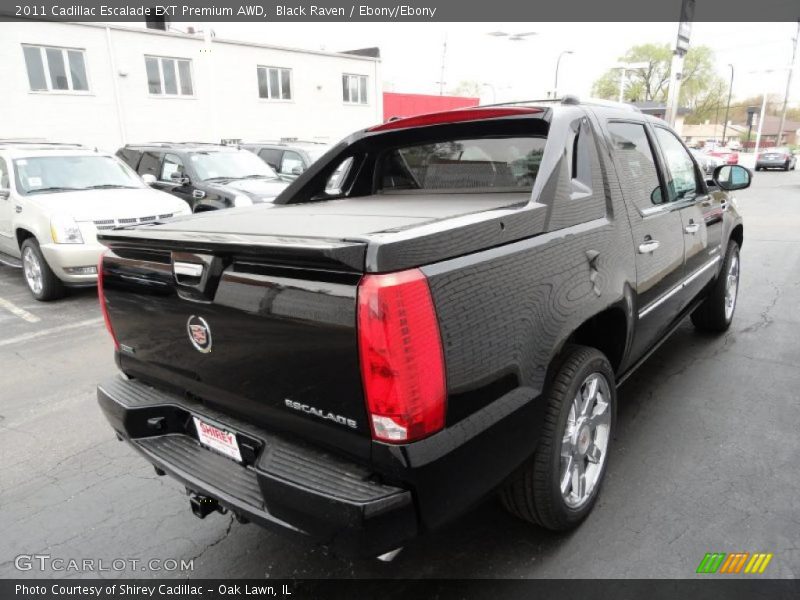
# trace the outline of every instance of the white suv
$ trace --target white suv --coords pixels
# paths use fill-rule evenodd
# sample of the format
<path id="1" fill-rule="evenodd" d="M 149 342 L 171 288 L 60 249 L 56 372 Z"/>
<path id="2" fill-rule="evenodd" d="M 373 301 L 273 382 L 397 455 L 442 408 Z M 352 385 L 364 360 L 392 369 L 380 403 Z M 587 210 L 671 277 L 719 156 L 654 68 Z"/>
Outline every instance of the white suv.
<path id="1" fill-rule="evenodd" d="M 22 267 L 27 285 L 37 300 L 52 300 L 63 295 L 66 287 L 77 287 L 96 284 L 97 275 L 96 266 L 103 247 L 96 240 L 96 231 L 124 225 L 152 222 L 191 212 L 188 203 L 169 194 L 154 190 L 147 186 L 134 171 L 113 155 L 96 151 L 76 145 L 0 142 L 0 262 L 13 266 Z"/>

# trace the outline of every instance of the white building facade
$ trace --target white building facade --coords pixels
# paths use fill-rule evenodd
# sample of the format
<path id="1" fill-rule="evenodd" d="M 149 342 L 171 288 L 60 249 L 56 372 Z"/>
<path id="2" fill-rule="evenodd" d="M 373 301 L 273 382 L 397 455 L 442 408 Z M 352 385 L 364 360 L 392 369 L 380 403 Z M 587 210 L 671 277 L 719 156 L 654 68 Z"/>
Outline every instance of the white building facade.
<path id="1" fill-rule="evenodd" d="M 380 59 L 352 54 L 311 51 L 220 39 L 201 34 L 188 34 L 93 23 L 64 23 L 33 21 L 13 21 L 0 24 L 0 139 L 31 138 L 57 142 L 77 142 L 112 151 L 125 144 L 153 141 L 183 141 L 218 142 L 222 139 L 271 140 L 286 137 L 333 142 L 358 129 L 382 122 Z"/>

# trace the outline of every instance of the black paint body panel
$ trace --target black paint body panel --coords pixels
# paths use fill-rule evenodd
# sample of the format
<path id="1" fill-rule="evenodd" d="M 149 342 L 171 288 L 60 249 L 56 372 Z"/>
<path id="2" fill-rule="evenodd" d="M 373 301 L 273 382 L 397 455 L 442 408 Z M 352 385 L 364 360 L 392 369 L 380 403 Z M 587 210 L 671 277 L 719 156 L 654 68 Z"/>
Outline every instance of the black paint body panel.
<path id="1" fill-rule="evenodd" d="M 446 125 L 385 133 L 361 132 L 342 142 L 295 180 L 275 201 L 275 206 L 200 215 L 153 227 L 119 230 L 98 236 L 112 250 L 105 262 L 106 293 L 112 322 L 120 342 L 135 349 L 117 356 L 123 372 L 186 395 L 216 410 L 330 451 L 367 468 L 384 483 L 412 492 L 420 532 L 441 526 L 490 494 L 536 450 L 544 407 L 543 395 L 553 363 L 567 342 L 584 340 L 602 319 L 605 334 L 598 342 L 621 379 L 687 313 L 718 275 L 720 253 L 742 222 L 727 194 L 712 188 L 694 205 L 664 207 L 666 218 L 654 219 L 637 209 L 635 193 L 619 176 L 607 123 L 611 119 L 632 120 L 652 129 L 654 119 L 623 109 L 555 105 L 536 115 L 474 124 Z M 363 273 L 394 271 L 420 267 L 430 285 L 443 344 L 448 395 L 445 429 L 423 440 L 405 445 L 380 444 L 370 439 L 359 371 L 355 307 L 358 281 Z M 503 198 L 467 197 L 447 205 L 447 195 L 381 196 L 366 184 L 380 149 L 411 140 L 425 141 L 436 132 L 485 134 L 518 132 L 522 128 L 548 139 L 531 195 Z M 170 252 L 189 251 L 218 257 L 224 266 L 213 300 L 200 304 L 186 299 L 172 279 Z M 358 166 L 345 198 L 319 202 L 318 191 L 343 157 L 356 156 Z M 204 315 L 212 326 L 215 348 L 207 357 L 194 352 L 185 334 L 185 321 L 192 314 Z M 667 262 L 636 252 L 642 238 L 653 234 L 678 245 Z M 285 408 L 286 397 L 357 421 L 355 428 Z M 683 250 L 683 219 L 700 219 L 702 234 Z M 682 290 L 688 265 L 710 266 L 693 280 L 692 292 Z M 678 287 L 666 302 L 661 295 Z"/>

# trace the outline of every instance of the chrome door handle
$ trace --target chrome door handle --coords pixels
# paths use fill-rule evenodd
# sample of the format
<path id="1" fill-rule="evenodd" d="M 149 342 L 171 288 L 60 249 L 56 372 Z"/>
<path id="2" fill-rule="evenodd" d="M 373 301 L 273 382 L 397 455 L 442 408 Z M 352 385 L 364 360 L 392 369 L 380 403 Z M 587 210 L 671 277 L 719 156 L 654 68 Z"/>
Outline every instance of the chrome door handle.
<path id="1" fill-rule="evenodd" d="M 691 223 L 684 228 L 684 231 L 688 234 L 694 234 L 698 232 L 700 228 L 700 225 L 696 223 Z"/>
<path id="2" fill-rule="evenodd" d="M 650 240 L 640 244 L 638 248 L 639 253 L 646 254 L 654 252 L 660 245 L 659 241 L 654 240 Z"/>

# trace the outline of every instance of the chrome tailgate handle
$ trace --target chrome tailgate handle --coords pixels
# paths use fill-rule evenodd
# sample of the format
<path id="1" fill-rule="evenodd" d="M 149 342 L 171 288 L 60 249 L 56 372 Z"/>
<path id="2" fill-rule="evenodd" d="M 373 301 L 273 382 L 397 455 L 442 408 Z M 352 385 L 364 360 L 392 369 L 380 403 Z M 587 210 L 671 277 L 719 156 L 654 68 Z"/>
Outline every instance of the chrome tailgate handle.
<path id="1" fill-rule="evenodd" d="M 174 274 L 177 276 L 196 277 L 201 277 L 203 273 L 204 267 L 202 264 L 181 262 L 175 262 L 173 265 Z"/>

